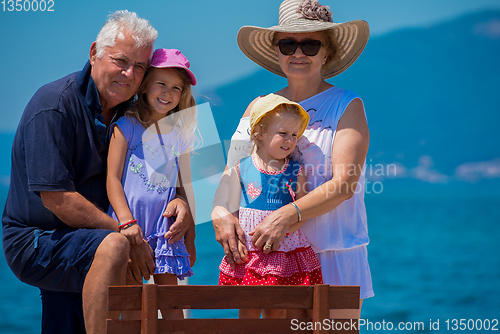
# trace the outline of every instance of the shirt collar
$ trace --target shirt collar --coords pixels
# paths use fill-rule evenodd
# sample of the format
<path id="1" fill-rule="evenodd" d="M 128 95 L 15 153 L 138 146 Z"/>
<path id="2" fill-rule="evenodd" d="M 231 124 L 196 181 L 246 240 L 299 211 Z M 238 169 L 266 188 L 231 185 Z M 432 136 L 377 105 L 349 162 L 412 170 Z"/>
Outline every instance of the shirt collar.
<path id="1" fill-rule="evenodd" d="M 83 69 L 77 75 L 76 81 L 78 85 L 78 89 L 80 93 L 84 99 L 86 105 L 90 111 L 94 114 L 101 114 L 103 110 L 102 107 L 96 85 L 91 75 L 91 68 L 90 61 L 87 61 Z"/>

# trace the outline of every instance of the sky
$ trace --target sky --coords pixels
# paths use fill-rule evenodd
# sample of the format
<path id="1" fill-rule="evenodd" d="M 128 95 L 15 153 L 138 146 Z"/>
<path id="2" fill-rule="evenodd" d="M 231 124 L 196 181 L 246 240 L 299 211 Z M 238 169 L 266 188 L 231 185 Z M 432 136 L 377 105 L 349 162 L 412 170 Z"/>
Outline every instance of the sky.
<path id="1" fill-rule="evenodd" d="M 122 0 L 98 1 L 94 0 L 78 1 L 46 0 L 53 11 L 49 12 L 47 6 L 44 11 L 23 10 L 28 6 L 25 1 L 22 11 L 16 11 L 15 1 L 5 0 L 0 3 L 0 36 L 2 72 L 0 86 L 0 96 L 3 106 L 0 111 L 3 119 L 0 123 L 0 132 L 14 132 L 25 105 L 40 86 L 82 68 L 88 57 L 90 46 L 105 21 L 108 14 L 116 10 L 126 9 L 132 11 L 149 20 L 159 33 L 155 47 L 180 49 L 192 63 L 191 68 L 197 76 L 199 84 L 197 88 L 198 92 L 234 81 L 259 69 L 259 67 L 243 55 L 237 46 L 236 37 L 239 28 L 244 25 L 267 27 L 277 24 L 280 1 L 272 0 L 237 1 L 221 0 L 210 1 L 194 0 L 190 1 L 148 0 L 142 1 Z M 322 0 L 321 4 L 330 6 L 334 22 L 342 22 L 357 19 L 365 19 L 370 25 L 372 38 L 400 29 L 410 27 L 424 27 L 452 19 L 464 14 L 493 8 L 500 9 L 500 0 L 356 0 L 344 1 Z M 43 0 L 29 0 L 33 3 Z"/>

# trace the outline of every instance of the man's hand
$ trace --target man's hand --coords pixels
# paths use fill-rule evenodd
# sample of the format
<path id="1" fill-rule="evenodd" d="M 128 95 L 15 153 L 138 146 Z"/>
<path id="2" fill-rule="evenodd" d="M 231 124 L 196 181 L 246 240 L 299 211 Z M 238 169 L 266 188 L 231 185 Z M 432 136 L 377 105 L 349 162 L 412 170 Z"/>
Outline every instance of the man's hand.
<path id="1" fill-rule="evenodd" d="M 182 239 L 189 228 L 194 223 L 190 212 L 188 204 L 182 199 L 177 197 L 168 203 L 167 207 L 163 215 L 165 217 L 175 217 L 175 221 L 165 235 L 165 239 L 166 238 L 170 244 Z"/>
<path id="2" fill-rule="evenodd" d="M 149 244 L 149 243 L 144 241 L 138 245 L 130 244 L 130 256 L 128 268 L 127 273 L 127 277 L 129 280 L 133 280 L 141 282 L 143 277 L 147 280 L 149 280 L 151 275 L 153 275 L 155 270 L 154 253 Z"/>
<path id="3" fill-rule="evenodd" d="M 248 253 L 240 253 L 237 240 L 245 245 L 245 234 L 242 229 L 237 220 L 228 210 L 221 206 L 216 206 L 212 212 L 212 218 L 213 226 L 215 231 L 216 239 L 222 246 L 228 262 L 234 270 L 234 264 L 241 264 L 246 262 Z"/>

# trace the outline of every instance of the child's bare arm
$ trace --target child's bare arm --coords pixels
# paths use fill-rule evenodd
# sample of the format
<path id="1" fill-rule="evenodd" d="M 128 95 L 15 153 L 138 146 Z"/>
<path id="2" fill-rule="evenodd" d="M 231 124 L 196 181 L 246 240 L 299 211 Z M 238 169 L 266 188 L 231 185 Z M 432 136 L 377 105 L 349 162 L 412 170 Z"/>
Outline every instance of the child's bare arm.
<path id="1" fill-rule="evenodd" d="M 126 157 L 128 145 L 127 141 L 122 132 L 119 126 L 115 126 L 111 139 L 109 147 L 108 160 L 107 183 L 107 192 L 109 200 L 116 214 L 118 219 L 121 224 L 125 223 L 134 219 L 128 205 L 121 181 L 123 173 Z M 131 226 L 120 230 L 120 232 L 126 236 L 131 244 L 139 244 L 143 242 L 143 236 L 142 231 L 138 224 L 134 224 Z"/>
<path id="2" fill-rule="evenodd" d="M 228 211 L 233 214 L 238 212 L 239 210 L 241 194 L 241 186 L 237 168 L 235 165 L 231 170 L 230 181 L 229 179 L 228 202 Z M 237 214 L 235 217 L 238 218 Z"/>
<path id="3" fill-rule="evenodd" d="M 185 198 L 187 202 L 190 209 L 190 212 L 194 222 L 196 217 L 195 208 L 195 199 L 194 192 L 192 184 L 191 169 L 190 161 L 191 153 L 189 148 L 179 156 L 179 186 L 177 190 L 180 195 Z"/>
<path id="4" fill-rule="evenodd" d="M 248 259 L 248 250 L 245 243 L 243 243 L 239 238 L 237 242 L 238 251 L 240 254 L 242 258 L 243 263 L 247 261 Z M 233 213 L 232 214 L 239 223 L 239 211 L 237 211 Z"/>
<path id="5" fill-rule="evenodd" d="M 231 173 L 229 185 L 228 209 L 232 214 L 239 222 L 239 211 L 241 195 L 241 185 L 238 173 L 237 167 L 236 166 L 232 168 Z M 238 238 L 238 250 L 243 259 L 247 259 L 248 251 L 245 244 Z"/>
<path id="6" fill-rule="evenodd" d="M 190 149 L 188 149 L 182 153 L 179 158 L 179 186 L 177 189 L 178 194 L 185 198 L 188 204 L 192 218 L 192 223 L 187 230 L 184 236 L 184 240 L 186 247 L 186 249 L 190 255 L 190 265 L 193 266 L 196 260 L 195 235 L 195 198 L 192 183 L 190 159 L 191 155 Z"/>

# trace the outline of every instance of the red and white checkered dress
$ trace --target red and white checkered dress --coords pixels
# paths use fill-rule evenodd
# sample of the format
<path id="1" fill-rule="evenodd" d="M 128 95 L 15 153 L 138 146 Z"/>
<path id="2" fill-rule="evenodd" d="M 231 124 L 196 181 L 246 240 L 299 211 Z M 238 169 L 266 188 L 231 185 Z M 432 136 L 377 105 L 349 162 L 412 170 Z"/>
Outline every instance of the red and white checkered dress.
<path id="1" fill-rule="evenodd" d="M 249 252 L 248 260 L 245 264 L 236 265 L 233 271 L 225 256 L 220 265 L 219 285 L 311 285 L 323 283 L 320 262 L 305 236 L 300 229 L 283 239 L 278 250 L 267 254 L 263 253 L 261 249 L 256 249 L 251 242 L 251 238 L 248 233 L 260 224 L 273 210 L 269 210 L 270 206 L 277 208 L 292 201 L 289 190 L 283 191 L 271 191 L 283 183 L 293 184 L 302 169 L 301 165 L 292 161 L 287 162 L 281 171 L 270 173 L 260 170 L 250 157 L 242 160 L 238 163 L 238 170 L 242 184 L 242 204 L 245 198 L 252 203 L 245 205 L 240 205 L 239 214 L 239 222 L 246 236 L 246 246 Z"/>

